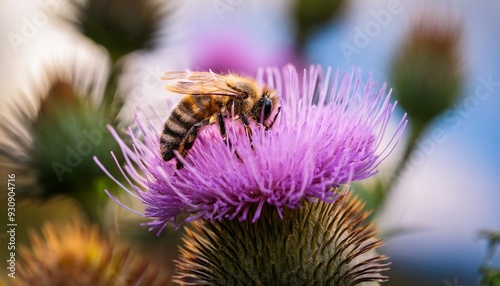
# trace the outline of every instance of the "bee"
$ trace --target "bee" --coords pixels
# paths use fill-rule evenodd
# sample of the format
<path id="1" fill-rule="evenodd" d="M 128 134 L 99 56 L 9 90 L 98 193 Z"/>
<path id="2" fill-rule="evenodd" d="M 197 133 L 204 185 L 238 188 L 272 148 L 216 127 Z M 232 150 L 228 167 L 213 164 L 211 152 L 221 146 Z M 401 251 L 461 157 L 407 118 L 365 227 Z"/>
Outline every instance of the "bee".
<path id="1" fill-rule="evenodd" d="M 185 95 L 166 120 L 160 139 L 160 151 L 164 160 L 168 161 L 175 157 L 174 151 L 177 150 L 182 157 L 186 157 L 187 153 L 192 147 L 201 127 L 217 122 L 223 140 L 226 145 L 230 144 L 227 137 L 224 119 L 234 117 L 242 120 L 247 137 L 251 140 L 252 133 L 249 119 L 261 124 L 268 130 L 272 127 L 281 109 L 278 105 L 278 97 L 275 91 L 265 85 L 260 87 L 253 78 L 231 74 L 218 74 L 211 72 L 181 72 L 176 71 L 165 73 L 162 78 L 164 80 L 178 80 L 175 84 L 167 86 L 166 90 Z M 277 112 L 269 124 L 265 123 L 277 107 Z M 177 168 L 181 169 L 184 165 L 177 159 Z M 235 155 L 241 160 L 237 153 Z"/>

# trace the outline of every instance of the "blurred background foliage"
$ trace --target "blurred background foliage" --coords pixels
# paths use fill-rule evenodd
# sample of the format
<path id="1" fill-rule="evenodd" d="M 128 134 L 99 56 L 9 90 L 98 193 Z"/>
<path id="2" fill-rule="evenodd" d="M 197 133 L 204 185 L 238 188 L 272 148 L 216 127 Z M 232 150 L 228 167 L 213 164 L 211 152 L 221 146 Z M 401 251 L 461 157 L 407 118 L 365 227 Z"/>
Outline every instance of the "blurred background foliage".
<path id="1" fill-rule="evenodd" d="M 471 27 L 464 19 L 468 16 L 467 6 L 446 2 L 409 5 L 393 0 L 377 4 L 334 0 L 246 1 L 186 1 L 90 0 L 46 0 L 35 5 L 23 3 L 32 9 L 15 16 L 10 28 L 0 28 L 7 40 L 0 51 L 0 56 L 6 59 L 10 53 L 39 60 L 33 71 L 4 90 L 1 118 L 0 171 L 5 179 L 9 173 L 16 173 L 18 244 L 29 244 L 27 229 L 41 229 L 44 223 L 63 223 L 71 217 L 82 217 L 88 224 L 130 248 L 151 256 L 151 264 L 171 274 L 182 232 L 169 228 L 159 238 L 139 225 L 142 219 L 119 208 L 102 190 L 107 189 L 121 200 L 139 210 L 143 207 L 127 199 L 91 159 L 96 155 L 105 166 L 114 166 L 115 159 L 108 154 L 112 151 L 119 157 L 119 147 L 107 129 L 108 123 L 122 134 L 132 125 L 135 107 L 146 110 L 153 104 L 162 112 L 169 112 L 165 102 L 170 95 L 162 90 L 161 74 L 168 70 L 188 68 L 253 74 L 259 66 L 280 65 L 290 62 L 301 68 L 317 63 L 337 67 L 353 65 L 352 56 L 375 49 L 371 43 L 395 33 L 394 26 L 404 24 L 404 30 L 397 40 L 389 41 L 392 45 L 376 51 L 378 61 L 385 62 L 383 71 L 362 56 L 354 63 L 366 70 L 371 70 L 391 87 L 401 113 L 406 112 L 410 122 L 406 137 L 378 175 L 367 181 L 353 184 L 351 189 L 366 202 L 365 208 L 372 212 L 371 219 L 381 226 L 390 256 L 413 246 L 391 248 L 391 242 L 403 236 L 419 236 L 423 231 L 420 225 L 384 224 L 384 213 L 395 201 L 393 193 L 409 176 L 415 154 L 444 118 L 452 118 L 471 89 L 466 89 L 468 82 L 467 51 Z M 454 281 L 500 286 L 500 268 L 495 248 L 500 240 L 498 232 L 492 229 L 481 233 L 483 240 L 489 243 L 481 249 L 483 260 L 468 264 L 466 273 L 434 264 L 424 265 L 408 256 L 394 261 L 388 285 L 453 285 Z M 433 200 L 444 208 L 455 208 L 451 203 L 424 192 L 424 201 Z M 358 9 L 368 16 L 355 23 L 352 19 Z M 490 90 L 499 84 L 485 74 L 490 83 L 485 90 Z M 14 5 L 2 2 L 4 15 Z M 453 261 L 457 257 L 443 257 L 439 262 Z M 7 249 L 2 247 L 0 254 L 5 257 Z M 59 40 L 65 43 L 63 48 L 59 48 Z M 477 226 L 476 239 L 482 228 Z M 338 35 L 347 30 L 347 36 Z M 419 188 L 430 187 L 424 183 Z"/>

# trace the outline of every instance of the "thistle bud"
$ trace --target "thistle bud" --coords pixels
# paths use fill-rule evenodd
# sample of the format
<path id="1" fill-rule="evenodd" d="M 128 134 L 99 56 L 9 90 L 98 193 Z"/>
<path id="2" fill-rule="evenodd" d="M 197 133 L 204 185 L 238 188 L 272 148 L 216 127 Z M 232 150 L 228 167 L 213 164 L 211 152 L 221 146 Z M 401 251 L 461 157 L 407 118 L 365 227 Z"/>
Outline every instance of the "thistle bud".
<path id="1" fill-rule="evenodd" d="M 93 91 L 81 92 L 70 76 L 63 76 L 57 72 L 51 72 L 47 83 L 47 89 L 40 87 L 34 91 L 36 100 L 41 100 L 38 107 L 25 97 L 23 104 L 13 109 L 13 113 L 1 125 L 7 130 L 6 135 L 0 142 L 2 149 L 0 156 L 2 171 L 14 172 L 19 177 L 17 188 L 19 197 L 24 199 L 31 198 L 46 200 L 61 195 L 76 199 L 85 210 L 91 219 L 98 220 L 100 211 L 107 202 L 107 197 L 101 190 L 103 185 L 110 180 L 93 163 L 92 156 L 100 155 L 108 158 L 110 164 L 115 161 L 107 156 L 110 147 L 115 150 L 119 149 L 118 145 L 105 126 L 114 119 L 105 108 L 100 108 L 91 100 Z"/>
<path id="2" fill-rule="evenodd" d="M 393 61 L 390 73 L 396 94 L 396 98 L 403 109 L 407 112 L 412 123 L 418 126 L 425 126 L 434 118 L 454 105 L 459 97 L 463 81 L 463 75 L 461 67 L 461 56 L 459 52 L 459 44 L 462 28 L 458 20 L 442 13 L 425 11 L 414 23 L 398 51 Z"/>
<path id="3" fill-rule="evenodd" d="M 248 220 L 239 222 L 234 220 L 215 221 L 203 220 L 195 222 L 187 230 L 177 263 L 175 281 L 181 285 L 356 285 L 362 282 L 383 282 L 388 278 L 380 273 L 388 268 L 387 257 L 377 254 L 374 250 L 383 243 L 374 237 L 378 230 L 371 224 L 363 224 L 368 213 L 362 211 L 362 202 L 347 195 L 341 195 L 334 204 L 323 202 L 307 202 L 302 208 L 284 210 L 281 219 L 273 208 L 263 207 L 261 219 L 254 223 Z"/>
<path id="4" fill-rule="evenodd" d="M 123 56 L 131 52 L 144 49 L 148 50 L 153 48 L 161 26 L 161 22 L 166 14 L 165 6 L 161 1 L 151 0 L 140 1 L 132 0 L 119 1 L 115 0 L 87 0 L 82 3 L 73 1 L 77 14 L 77 20 L 73 21 L 82 34 L 94 41 L 96 43 L 105 47 L 108 51 L 114 63 Z"/>

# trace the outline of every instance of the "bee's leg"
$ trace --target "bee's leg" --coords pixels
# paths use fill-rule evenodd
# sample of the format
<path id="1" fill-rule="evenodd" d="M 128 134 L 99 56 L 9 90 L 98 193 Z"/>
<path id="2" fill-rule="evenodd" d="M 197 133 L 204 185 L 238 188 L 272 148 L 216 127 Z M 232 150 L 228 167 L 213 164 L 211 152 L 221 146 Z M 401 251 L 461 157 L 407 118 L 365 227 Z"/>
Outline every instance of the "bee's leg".
<path id="1" fill-rule="evenodd" d="M 254 148 L 252 142 L 252 130 L 251 130 L 249 121 L 246 115 L 242 113 L 241 115 L 240 113 L 240 118 L 242 119 L 245 130 L 245 132 L 249 139 L 252 150 L 254 150 Z"/>
<path id="2" fill-rule="evenodd" d="M 277 118 L 277 117 L 279 114 L 281 110 L 281 106 L 279 107 L 278 108 L 277 113 L 275 115 L 270 125 L 269 126 L 265 125 L 264 125 L 265 127 L 266 132 L 267 130 L 271 129 Z"/>
<path id="3" fill-rule="evenodd" d="M 227 137 L 227 133 L 224 121 L 223 116 L 221 112 L 217 112 L 217 117 L 219 125 L 220 132 L 223 140 L 226 145 L 227 146 L 232 147 L 232 145 L 230 141 Z M 237 158 L 242 162 L 244 162 L 243 161 L 235 149 L 235 151 L 234 152 Z"/>
<path id="4" fill-rule="evenodd" d="M 204 126 L 208 124 L 209 124 L 209 119 L 206 119 L 194 125 L 193 125 L 184 137 L 179 146 L 178 151 L 182 157 L 186 157 L 188 151 L 193 147 L 195 140 L 197 137 L 199 129 Z M 183 168 L 183 164 L 178 159 L 176 165 L 177 169 L 179 169 Z"/>
<path id="5" fill-rule="evenodd" d="M 223 116 L 221 112 L 218 112 L 217 115 L 217 120 L 219 125 L 219 129 L 223 140 L 225 144 L 231 146 L 231 145 L 230 141 L 229 143 L 227 137 L 227 133 L 224 121 Z"/>

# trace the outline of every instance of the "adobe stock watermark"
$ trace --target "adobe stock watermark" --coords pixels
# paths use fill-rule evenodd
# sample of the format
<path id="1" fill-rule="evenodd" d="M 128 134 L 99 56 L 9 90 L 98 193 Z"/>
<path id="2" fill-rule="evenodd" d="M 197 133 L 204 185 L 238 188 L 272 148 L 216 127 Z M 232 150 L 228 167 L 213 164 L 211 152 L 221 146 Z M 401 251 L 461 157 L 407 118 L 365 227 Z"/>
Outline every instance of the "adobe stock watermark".
<path id="1" fill-rule="evenodd" d="M 493 75 L 491 74 L 485 77 L 481 75 L 477 77 L 478 82 L 474 89 L 474 93 L 468 96 L 458 103 L 451 109 L 445 112 L 442 117 L 444 122 L 452 124 L 451 127 L 445 128 L 437 127 L 429 131 L 427 136 L 418 142 L 417 146 L 396 179 L 398 180 L 410 177 L 415 171 L 420 166 L 425 162 L 427 158 L 435 152 L 437 146 L 447 141 L 449 137 L 446 135 L 447 130 L 455 130 L 459 128 L 464 124 L 464 120 L 470 117 L 473 112 L 477 110 L 481 103 L 489 99 L 494 92 L 500 88 L 500 77 L 496 80 L 493 79 Z M 390 182 L 393 178 L 394 174 L 387 174 L 385 179 Z"/>
<path id="2" fill-rule="evenodd" d="M 51 18 L 54 18 L 58 14 L 62 6 L 66 4 L 61 0 L 44 0 L 39 2 L 41 10 L 35 12 L 29 17 L 22 17 L 22 24 L 19 30 L 15 32 L 10 32 L 6 35 L 14 51 L 17 53 L 19 52 L 21 46 L 28 44 L 38 33 L 38 32 L 48 24 Z"/>
<path id="3" fill-rule="evenodd" d="M 372 39 L 380 35 L 381 31 L 390 24 L 394 16 L 399 14 L 404 10 L 399 0 L 390 0 L 385 8 L 378 11 L 372 11 L 370 12 L 372 20 L 365 23 L 363 27 L 354 27 L 354 36 L 351 42 L 342 41 L 339 45 L 339 47 L 344 57 L 349 64 L 351 61 L 351 56 L 354 54 L 358 54 L 371 43 Z"/>
<path id="4" fill-rule="evenodd" d="M 136 74 L 140 74 L 139 82 L 133 81 L 131 89 L 130 87 L 130 92 L 127 97 L 127 104 L 123 108 L 123 112 L 131 114 L 135 114 L 137 104 L 142 104 L 148 100 L 153 92 L 160 88 L 162 89 L 167 83 L 166 81 L 161 79 L 162 75 L 165 73 L 165 69 L 160 67 L 159 65 L 152 66 L 148 65 L 146 68 Z"/>
<path id="5" fill-rule="evenodd" d="M 224 14 L 228 12 L 232 11 L 243 3 L 243 0 L 213 0 L 212 2 L 212 6 L 217 13 L 220 20 L 224 20 Z"/>
<path id="6" fill-rule="evenodd" d="M 78 167 L 82 162 L 84 157 L 91 156 L 95 148 L 102 143 L 103 139 L 103 134 L 108 131 L 106 126 L 108 121 L 105 119 L 100 123 L 99 128 L 95 128 L 89 131 L 83 129 L 81 133 L 85 138 L 80 141 L 74 146 L 67 145 L 65 148 L 66 154 L 64 162 L 53 161 L 51 165 L 57 177 L 59 182 L 63 182 L 63 176 L 65 173 L 69 173 L 73 172 L 74 168 Z"/>
<path id="7" fill-rule="evenodd" d="M 129 98 L 130 102 L 134 103 L 138 103 L 151 94 L 151 92 L 155 90 L 164 85 L 165 85 L 165 81 L 161 80 L 162 75 L 164 74 L 164 70 L 161 69 L 159 65 L 155 65 L 154 68 L 150 66 L 146 67 L 144 76 L 143 75 L 139 85 L 134 86 L 132 90 Z"/>
<path id="8" fill-rule="evenodd" d="M 6 226 L 8 230 L 6 232 L 9 238 L 7 244 L 6 242 L 8 253 L 8 259 L 6 259 L 7 269 L 8 271 L 7 276 L 11 278 L 16 278 L 16 265 L 17 263 L 16 258 L 17 254 L 16 247 L 16 231 L 17 227 L 16 214 L 16 175 L 12 173 L 7 175 L 7 222 Z"/>

